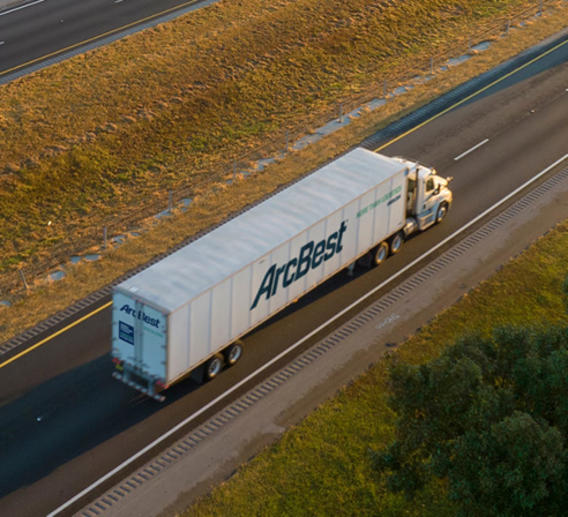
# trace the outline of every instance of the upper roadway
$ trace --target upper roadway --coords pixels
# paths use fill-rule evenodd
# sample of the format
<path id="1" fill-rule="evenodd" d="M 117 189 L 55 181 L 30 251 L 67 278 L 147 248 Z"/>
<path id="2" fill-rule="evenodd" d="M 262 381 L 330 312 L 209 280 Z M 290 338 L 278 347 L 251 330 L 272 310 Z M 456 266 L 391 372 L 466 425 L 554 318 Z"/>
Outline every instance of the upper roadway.
<path id="1" fill-rule="evenodd" d="M 379 268 L 359 272 L 352 280 L 340 273 L 247 337 L 245 355 L 236 366 L 222 373 L 214 382 L 201 386 L 190 379 L 171 388 L 163 405 L 145 398 L 111 378 L 110 350 L 110 308 L 105 309 L 0 369 L 0 392 L 3 404 L 0 414 L 0 515 L 34 516 L 48 514 L 181 421 L 194 413 L 374 287 L 379 284 L 562 156 L 568 152 L 568 42 L 564 41 L 552 52 L 474 97 L 424 124 L 382 149 L 382 153 L 414 158 L 437 168 L 440 174 L 453 176 L 454 206 L 443 223 L 409 240 L 400 254 L 391 258 Z M 346 315 L 303 344 L 304 349 L 350 317 Z M 261 379 L 256 378 L 221 403 L 231 401 Z M 193 421 L 195 427 L 220 407 L 220 403 Z M 288 357 L 263 373 L 262 378 L 283 364 Z M 138 466 L 148 459 L 150 452 L 128 468 Z M 85 499 L 70 508 L 75 511 L 89 500 Z M 107 489 L 118 476 L 101 486 Z M 372 148 L 382 147 L 386 142 L 377 142 Z M 189 426 L 169 439 L 188 431 Z M 88 496 L 100 493 L 100 487 Z"/>
<path id="2" fill-rule="evenodd" d="M 74 52 L 82 51 L 87 45 L 92 46 L 140 29 L 174 17 L 183 12 L 208 5 L 214 0 L 55 0 L 0 0 L 0 81 L 8 80 L 41 66 L 51 60 L 67 56 Z"/>

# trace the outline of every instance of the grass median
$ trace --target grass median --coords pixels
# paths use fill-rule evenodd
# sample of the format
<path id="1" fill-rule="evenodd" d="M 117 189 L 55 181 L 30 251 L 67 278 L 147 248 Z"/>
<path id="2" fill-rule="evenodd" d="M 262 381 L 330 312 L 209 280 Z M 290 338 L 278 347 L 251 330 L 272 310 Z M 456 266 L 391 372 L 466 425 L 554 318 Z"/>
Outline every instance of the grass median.
<path id="1" fill-rule="evenodd" d="M 323 404 L 300 424 L 286 432 L 278 441 L 238 470 L 236 474 L 182 514 L 186 517 L 217 515 L 238 516 L 314 515 L 455 516 L 458 510 L 446 497 L 444 482 L 431 483 L 411 501 L 387 491 L 384 480 L 380 480 L 372 469 L 370 451 L 384 448 L 393 440 L 395 415 L 388 405 L 388 361 L 380 361 L 351 385 L 340 390 L 337 396 Z M 465 334 L 479 332 L 488 336 L 494 326 L 507 325 L 546 327 L 552 325 L 568 325 L 563 287 L 568 257 L 568 222 L 563 222 L 488 280 L 441 314 L 397 349 L 396 356 L 407 363 L 422 364 L 439 355 L 443 349 Z"/>
<path id="2" fill-rule="evenodd" d="M 184 188 L 194 192 L 224 179 L 235 159 L 277 137 L 282 145 L 285 131 L 305 132 L 324 115 L 334 114 L 339 102 L 346 103 L 363 94 L 379 90 L 385 79 L 392 85 L 430 58 L 457 48 L 466 48 L 470 37 L 496 24 L 504 28 L 506 21 L 528 7 L 537 8 L 534 0 L 457 0 L 421 0 L 403 2 L 319 0 L 267 2 L 260 0 L 221 1 L 221 2 L 53 66 L 0 87 L 0 213 L 3 219 L 0 228 L 0 273 L 34 265 L 58 249 L 75 252 L 93 243 L 105 226 L 124 232 L 123 221 L 138 220 L 167 199 L 167 190 Z"/>

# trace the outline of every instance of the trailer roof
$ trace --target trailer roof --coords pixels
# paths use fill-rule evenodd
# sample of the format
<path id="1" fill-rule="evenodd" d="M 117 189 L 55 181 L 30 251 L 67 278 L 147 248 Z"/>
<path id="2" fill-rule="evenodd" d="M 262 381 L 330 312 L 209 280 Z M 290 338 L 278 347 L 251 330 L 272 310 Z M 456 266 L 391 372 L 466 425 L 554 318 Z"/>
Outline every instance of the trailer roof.
<path id="1" fill-rule="evenodd" d="M 362 148 L 356 148 L 294 184 L 206 234 L 118 285 L 117 289 L 169 311 L 173 311 L 229 276 L 237 272 L 249 264 L 258 260 L 269 252 L 376 186 L 406 168 L 403 163 Z"/>

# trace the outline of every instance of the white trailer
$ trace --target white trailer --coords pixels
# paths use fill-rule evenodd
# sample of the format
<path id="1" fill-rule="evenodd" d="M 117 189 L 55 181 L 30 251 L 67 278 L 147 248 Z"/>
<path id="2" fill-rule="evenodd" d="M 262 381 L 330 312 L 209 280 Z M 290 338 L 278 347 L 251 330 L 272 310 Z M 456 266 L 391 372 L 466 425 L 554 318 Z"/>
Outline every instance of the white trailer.
<path id="1" fill-rule="evenodd" d="M 205 378 L 214 378 L 225 365 L 233 365 L 242 354 L 241 337 L 316 286 L 362 257 L 368 257 L 370 263 L 379 264 L 391 253 L 399 252 L 406 236 L 441 221 L 453 201 L 447 180 L 437 176 L 434 170 L 404 159 L 387 157 L 361 148 L 357 148 L 194 241 L 115 287 L 113 292 L 112 353 L 116 378 L 159 400 L 164 400 L 160 392 L 203 364 Z"/>

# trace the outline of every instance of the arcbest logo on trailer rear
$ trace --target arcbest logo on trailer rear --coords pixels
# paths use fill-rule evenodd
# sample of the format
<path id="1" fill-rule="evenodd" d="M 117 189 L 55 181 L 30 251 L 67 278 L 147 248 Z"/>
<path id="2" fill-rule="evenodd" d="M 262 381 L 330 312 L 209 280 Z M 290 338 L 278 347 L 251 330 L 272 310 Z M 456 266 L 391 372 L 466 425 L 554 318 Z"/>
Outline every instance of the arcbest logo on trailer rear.
<path id="1" fill-rule="evenodd" d="M 141 320 L 151 326 L 158 328 L 159 326 L 159 319 L 151 317 L 144 312 L 144 311 L 140 309 L 136 310 L 128 304 L 123 304 L 120 311 L 130 315 L 137 319 Z"/>

